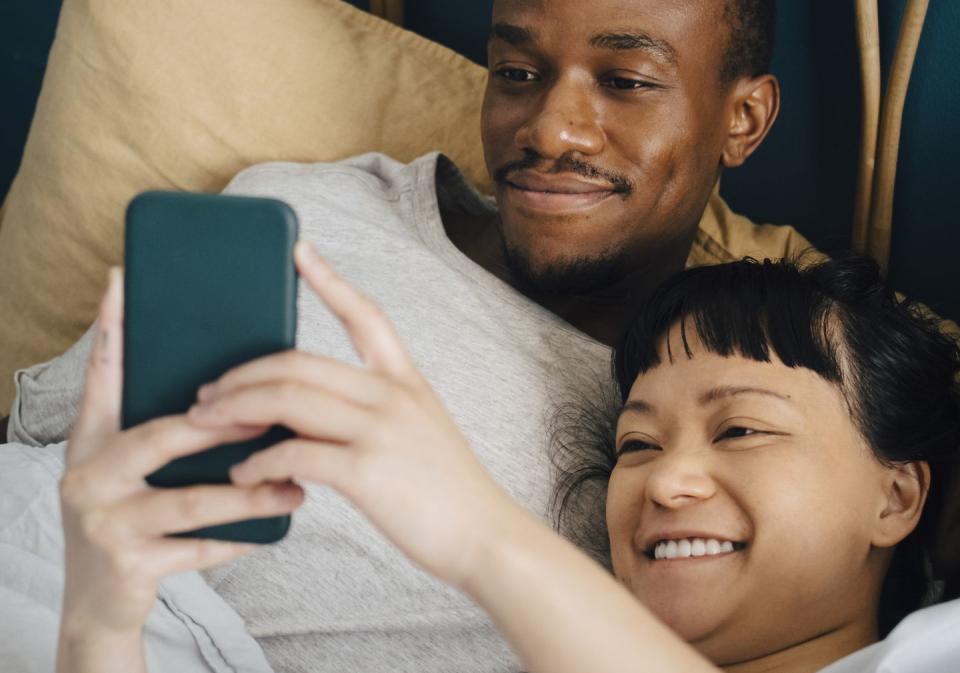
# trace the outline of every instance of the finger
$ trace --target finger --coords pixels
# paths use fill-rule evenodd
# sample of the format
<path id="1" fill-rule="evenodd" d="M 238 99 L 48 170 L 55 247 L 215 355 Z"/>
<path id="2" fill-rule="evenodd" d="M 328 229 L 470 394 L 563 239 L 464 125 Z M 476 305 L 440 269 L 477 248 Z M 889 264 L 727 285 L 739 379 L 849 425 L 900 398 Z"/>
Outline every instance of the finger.
<path id="1" fill-rule="evenodd" d="M 363 361 L 375 370 L 390 374 L 406 381 L 412 376 L 420 377 L 393 325 L 378 306 L 371 300 L 334 272 L 332 268 L 307 241 L 299 241 L 295 248 L 295 258 L 300 273 L 311 287 L 343 324 Z"/>
<path id="2" fill-rule="evenodd" d="M 156 419 L 130 429 L 116 436 L 100 451 L 89 459 L 82 469 L 90 474 L 97 475 L 102 483 L 111 478 L 136 483 L 174 459 L 193 454 L 223 444 L 242 441 L 262 435 L 265 431 L 265 427 L 222 426 L 201 428 L 190 422 L 184 414 Z"/>
<path id="3" fill-rule="evenodd" d="M 247 486 L 263 482 L 282 482 L 296 479 L 329 486 L 343 492 L 344 486 L 352 482 L 350 477 L 356 470 L 357 453 L 338 444 L 304 439 L 290 439 L 256 453 L 246 460 L 233 466 L 230 471 L 231 482 L 239 486 Z"/>
<path id="4" fill-rule="evenodd" d="M 111 268 L 108 287 L 99 310 L 96 332 L 87 365 L 85 384 L 77 424 L 76 436 L 84 437 L 99 436 L 118 431 L 120 426 L 122 383 L 122 337 L 123 301 L 122 272 L 117 268 Z"/>
<path id="5" fill-rule="evenodd" d="M 196 404 L 188 411 L 188 418 L 199 427 L 211 427 L 241 425 L 253 425 L 260 426 L 283 425 L 299 435 L 336 442 L 348 442 L 371 426 L 371 414 L 369 410 L 323 390 L 295 382 L 286 381 L 281 383 L 271 383 L 243 388 L 208 402 Z"/>
<path id="6" fill-rule="evenodd" d="M 151 489 L 115 505 L 110 512 L 113 530 L 121 536 L 157 537 L 231 522 L 289 514 L 303 503 L 304 491 L 296 483 L 263 483 L 246 487 L 227 485 L 204 485 L 166 489 Z"/>
<path id="7" fill-rule="evenodd" d="M 257 359 L 231 370 L 218 380 L 202 387 L 198 393 L 198 401 L 206 403 L 241 389 L 267 383 L 295 382 L 307 386 L 317 387 L 346 400 L 368 407 L 375 406 L 385 399 L 389 391 L 382 378 L 366 370 L 333 359 L 316 356 L 299 351 L 293 350 Z"/>
<path id="8" fill-rule="evenodd" d="M 144 557 L 151 566 L 150 571 L 153 576 L 159 579 L 169 575 L 196 570 L 202 570 L 223 564 L 249 554 L 262 545 L 230 542 L 211 539 L 180 539 L 164 539 L 153 543 L 144 548 Z"/>

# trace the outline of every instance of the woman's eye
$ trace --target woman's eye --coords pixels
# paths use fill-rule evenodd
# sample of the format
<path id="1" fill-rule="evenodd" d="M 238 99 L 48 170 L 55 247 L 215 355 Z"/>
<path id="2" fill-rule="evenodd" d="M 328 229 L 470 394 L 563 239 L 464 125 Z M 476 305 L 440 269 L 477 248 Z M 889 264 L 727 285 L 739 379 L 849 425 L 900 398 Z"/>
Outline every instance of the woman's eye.
<path id="1" fill-rule="evenodd" d="M 735 439 L 754 435 L 759 433 L 758 431 L 744 427 L 735 426 L 727 429 L 717 438 L 718 440 L 729 439 Z"/>
<path id="2" fill-rule="evenodd" d="M 514 82 L 531 82 L 537 79 L 535 74 L 527 70 L 520 68 L 502 68 L 495 71 L 495 76 Z"/>
<path id="3" fill-rule="evenodd" d="M 617 452 L 617 457 L 630 453 L 645 451 L 659 451 L 661 447 L 651 443 L 640 440 L 628 440 L 621 445 Z"/>

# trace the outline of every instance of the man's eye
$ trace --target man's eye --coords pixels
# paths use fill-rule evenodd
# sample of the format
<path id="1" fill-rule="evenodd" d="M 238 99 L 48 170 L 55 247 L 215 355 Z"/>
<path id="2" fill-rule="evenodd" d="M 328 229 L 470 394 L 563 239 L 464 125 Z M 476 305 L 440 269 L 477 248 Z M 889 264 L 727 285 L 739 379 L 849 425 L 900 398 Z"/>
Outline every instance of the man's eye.
<path id="1" fill-rule="evenodd" d="M 745 427 L 736 426 L 726 429 L 716 440 L 731 439 L 737 439 L 758 434 L 758 431 Z"/>
<path id="2" fill-rule="evenodd" d="M 612 77 L 604 79 L 603 83 L 611 88 L 619 90 L 634 90 L 650 88 L 654 88 L 654 85 L 646 81 L 619 77 Z"/>
<path id="3" fill-rule="evenodd" d="M 495 76 L 514 82 L 529 82 L 536 81 L 537 78 L 535 74 L 527 70 L 519 68 L 502 68 L 495 71 Z"/>
<path id="4" fill-rule="evenodd" d="M 651 443 L 640 440 L 629 440 L 625 442 L 618 448 L 617 453 L 618 457 L 629 453 L 633 453 L 645 451 L 657 451 L 661 450 L 661 447 Z"/>

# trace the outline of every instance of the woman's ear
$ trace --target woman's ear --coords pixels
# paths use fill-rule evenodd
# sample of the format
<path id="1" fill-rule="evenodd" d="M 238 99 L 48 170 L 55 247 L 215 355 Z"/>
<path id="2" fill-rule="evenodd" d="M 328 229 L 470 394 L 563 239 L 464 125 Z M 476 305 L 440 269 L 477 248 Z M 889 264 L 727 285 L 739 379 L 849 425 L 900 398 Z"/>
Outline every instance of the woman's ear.
<path id="1" fill-rule="evenodd" d="M 778 80 L 772 75 L 764 75 L 756 78 L 743 78 L 733 84 L 729 100 L 731 105 L 730 120 L 726 141 L 723 148 L 722 163 L 724 167 L 731 168 L 741 166 L 763 141 L 773 124 L 779 112 L 780 104 L 780 90 Z"/>
<path id="2" fill-rule="evenodd" d="M 931 474 L 928 463 L 918 461 L 887 467 L 882 477 L 883 501 L 876 522 L 872 545 L 884 548 L 893 547 L 909 535 L 917 527 L 929 490 Z"/>

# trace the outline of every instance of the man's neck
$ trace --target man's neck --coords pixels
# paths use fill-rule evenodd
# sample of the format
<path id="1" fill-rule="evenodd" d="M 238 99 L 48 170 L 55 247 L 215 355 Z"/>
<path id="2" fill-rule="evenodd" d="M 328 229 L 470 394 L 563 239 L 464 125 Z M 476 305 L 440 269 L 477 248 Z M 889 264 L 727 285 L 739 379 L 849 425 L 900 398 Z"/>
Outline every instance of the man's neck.
<path id="1" fill-rule="evenodd" d="M 505 262 L 502 242 L 495 217 L 478 217 L 450 211 L 441 214 L 447 235 L 457 248 L 477 264 L 597 341 L 612 346 L 618 342 L 638 308 L 662 281 L 684 268 L 689 249 L 679 250 L 672 256 L 661 256 L 655 263 L 641 263 L 636 272 L 630 274 L 614 286 L 596 292 L 574 295 L 541 294 L 521 288 Z"/>

